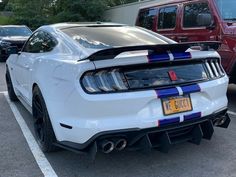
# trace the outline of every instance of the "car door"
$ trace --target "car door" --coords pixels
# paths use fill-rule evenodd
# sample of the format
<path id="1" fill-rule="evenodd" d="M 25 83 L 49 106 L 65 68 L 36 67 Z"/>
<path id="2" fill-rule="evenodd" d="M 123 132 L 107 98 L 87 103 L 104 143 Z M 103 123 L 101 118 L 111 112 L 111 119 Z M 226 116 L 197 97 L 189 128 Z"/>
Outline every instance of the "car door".
<path id="1" fill-rule="evenodd" d="M 158 16 L 157 24 L 156 28 L 156 32 L 165 36 L 175 41 L 177 40 L 177 35 L 176 35 L 179 26 L 177 22 L 178 22 L 177 14 L 178 12 L 178 5 L 172 4 L 174 5 L 163 6 L 159 7 Z"/>
<path id="2" fill-rule="evenodd" d="M 33 64 L 36 57 L 40 54 L 44 52 L 43 48 L 44 36 L 44 32 L 42 31 L 37 31 L 32 35 L 26 43 L 20 54 L 19 54 L 15 64 L 15 75 L 17 86 L 18 92 L 19 90 L 20 95 L 24 100 L 25 101 L 30 104 L 30 103 L 31 97 L 30 99 L 31 91 L 30 85 L 31 81 L 33 72 Z"/>
<path id="3" fill-rule="evenodd" d="M 178 36 L 177 42 L 183 42 L 202 41 L 216 41 L 217 39 L 217 32 L 218 28 L 214 27 L 214 15 L 212 10 L 207 0 L 197 0 L 197 1 L 193 1 L 185 3 L 182 4 L 182 11 L 181 16 L 182 18 L 181 23 L 181 27 Z M 201 20 L 202 16 L 203 16 L 211 18 L 211 25 L 207 24 L 209 25 L 204 24 L 204 20 Z"/>

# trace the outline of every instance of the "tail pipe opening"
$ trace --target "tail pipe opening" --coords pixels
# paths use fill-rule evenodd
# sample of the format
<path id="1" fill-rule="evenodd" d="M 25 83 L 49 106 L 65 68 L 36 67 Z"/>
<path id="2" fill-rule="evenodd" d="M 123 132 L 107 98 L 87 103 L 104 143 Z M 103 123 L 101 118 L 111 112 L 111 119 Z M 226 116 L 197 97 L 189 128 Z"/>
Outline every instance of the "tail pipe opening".
<path id="1" fill-rule="evenodd" d="M 119 151 L 123 150 L 123 148 L 124 150 L 127 145 L 127 141 L 124 139 L 118 139 L 120 140 L 116 141 L 115 145 L 115 149 Z"/>
<path id="2" fill-rule="evenodd" d="M 100 143 L 100 148 L 102 152 L 107 154 L 113 151 L 115 147 L 114 143 L 112 141 L 106 140 L 102 140 Z"/>
<path id="3" fill-rule="evenodd" d="M 215 126 L 223 128 L 228 128 L 229 124 L 230 124 L 231 120 L 228 114 L 229 113 L 225 113 L 225 114 L 215 119 L 213 122 Z"/>

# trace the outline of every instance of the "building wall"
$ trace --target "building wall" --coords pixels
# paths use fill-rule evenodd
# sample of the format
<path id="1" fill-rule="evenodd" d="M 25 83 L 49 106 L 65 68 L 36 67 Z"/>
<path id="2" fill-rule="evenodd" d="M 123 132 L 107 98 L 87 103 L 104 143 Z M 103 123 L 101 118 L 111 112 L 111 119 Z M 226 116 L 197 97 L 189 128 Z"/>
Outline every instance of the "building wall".
<path id="1" fill-rule="evenodd" d="M 136 24 L 135 23 L 139 8 L 145 6 L 146 6 L 157 3 L 164 2 L 167 0 L 147 0 L 145 1 L 139 2 L 127 4 L 126 5 L 122 5 L 111 8 L 106 11 L 104 15 L 105 20 L 113 22 L 127 24 L 132 25 Z"/>

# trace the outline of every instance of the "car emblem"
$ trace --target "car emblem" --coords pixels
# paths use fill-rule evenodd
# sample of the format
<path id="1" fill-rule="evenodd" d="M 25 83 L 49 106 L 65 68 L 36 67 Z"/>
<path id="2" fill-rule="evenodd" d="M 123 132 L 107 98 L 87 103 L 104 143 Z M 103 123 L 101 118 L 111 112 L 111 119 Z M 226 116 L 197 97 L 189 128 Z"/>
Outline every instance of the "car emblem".
<path id="1" fill-rule="evenodd" d="M 178 79 L 176 74 L 175 71 L 168 71 L 168 74 L 171 81 L 177 81 Z"/>

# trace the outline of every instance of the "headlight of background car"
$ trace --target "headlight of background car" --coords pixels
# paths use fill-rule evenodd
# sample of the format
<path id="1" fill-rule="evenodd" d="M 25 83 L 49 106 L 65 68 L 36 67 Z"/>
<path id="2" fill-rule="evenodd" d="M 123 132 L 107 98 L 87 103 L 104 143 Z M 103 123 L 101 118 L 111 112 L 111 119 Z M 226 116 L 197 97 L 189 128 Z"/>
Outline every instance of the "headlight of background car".
<path id="1" fill-rule="evenodd" d="M 122 72 L 121 74 L 118 69 L 114 69 L 110 71 L 104 70 L 97 72 L 90 72 L 85 74 L 82 79 L 82 84 L 86 91 L 91 93 L 108 92 L 120 91 L 127 90 L 128 88 L 126 80 Z"/>

